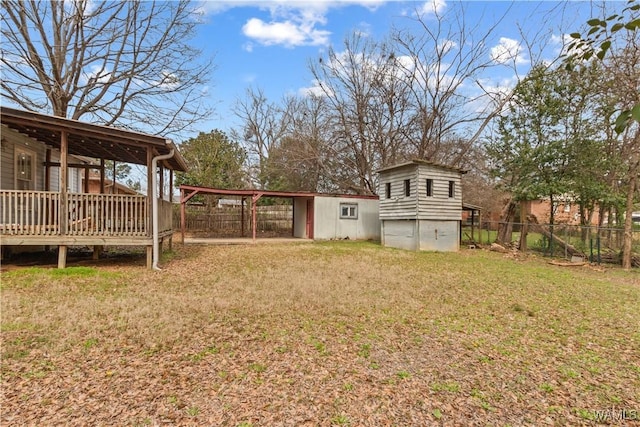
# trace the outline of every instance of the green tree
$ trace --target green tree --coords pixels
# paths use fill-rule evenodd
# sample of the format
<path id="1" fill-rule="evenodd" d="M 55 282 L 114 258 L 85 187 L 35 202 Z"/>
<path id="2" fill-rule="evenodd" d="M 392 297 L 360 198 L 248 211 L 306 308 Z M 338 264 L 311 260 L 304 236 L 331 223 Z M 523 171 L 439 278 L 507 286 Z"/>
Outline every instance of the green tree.
<path id="1" fill-rule="evenodd" d="M 115 181 L 122 183 L 128 177 L 131 172 L 131 165 L 124 163 L 120 163 L 109 160 L 105 161 L 105 172 L 106 178 Z M 114 175 L 114 164 L 115 166 L 115 178 Z"/>
<path id="2" fill-rule="evenodd" d="M 180 145 L 180 151 L 189 167 L 189 171 L 184 173 L 178 173 L 176 177 L 176 185 L 188 185 L 227 189 L 238 188 L 243 188 L 247 185 L 244 165 L 246 158 L 246 152 L 237 142 L 232 140 L 223 132 L 217 129 L 206 133 L 201 132 L 197 137 L 191 138 Z"/>
<path id="3" fill-rule="evenodd" d="M 507 114 L 502 115 L 498 122 L 498 136 L 488 147 L 488 151 L 495 161 L 494 174 L 514 197 L 516 201 L 531 200 L 546 196 L 552 197 L 564 193 L 567 189 L 566 181 L 561 178 L 565 175 L 567 162 L 564 142 L 559 127 L 563 115 L 562 101 L 554 89 L 556 85 L 553 74 L 542 66 L 536 66 L 525 79 L 518 84 L 515 90 L 513 102 L 510 103 Z"/>
<path id="4" fill-rule="evenodd" d="M 640 28 L 640 3 L 636 0 L 629 0 L 620 12 L 602 18 L 596 17 L 587 21 L 588 29 L 585 34 L 578 32 L 570 34 L 574 40 L 568 47 L 567 68 L 571 69 L 578 65 L 584 67 L 586 62 L 595 58 L 604 64 L 607 83 L 604 92 L 609 106 L 604 115 L 607 120 L 615 112 L 619 112 L 612 126 L 620 137 L 618 147 L 625 170 L 619 181 L 624 182 L 625 196 L 624 238 L 622 263 L 624 268 L 631 269 L 632 251 L 632 214 L 637 197 L 638 181 L 640 169 L 640 62 L 638 32 Z"/>
<path id="5" fill-rule="evenodd" d="M 574 40 L 569 44 L 566 59 L 568 69 L 574 68 L 576 64 L 580 64 L 590 60 L 594 57 L 602 61 L 615 49 L 616 37 L 623 33 L 627 34 L 621 38 L 635 38 L 640 27 L 640 3 L 636 0 L 628 0 L 627 5 L 620 12 L 602 18 L 592 18 L 587 21 L 589 29 L 585 34 L 578 32 L 572 33 L 571 36 Z M 633 122 L 640 123 L 640 102 L 636 102 L 621 108 L 615 122 L 615 128 L 618 133 L 622 133 Z"/>
<path id="6" fill-rule="evenodd" d="M 551 203 L 550 224 L 554 223 L 554 203 L 560 198 L 574 197 L 593 210 L 594 200 L 603 194 L 599 191 L 602 183 L 589 179 L 588 174 L 598 176 L 598 171 L 593 170 L 599 159 L 589 155 L 587 148 L 597 150 L 596 130 L 590 122 L 591 106 L 586 88 L 589 81 L 585 72 L 569 72 L 562 68 L 550 69 L 540 65 L 534 67 L 526 78 L 518 84 L 508 110 L 499 118 L 497 135 L 486 148 L 494 162 L 492 172 L 502 187 L 512 195 L 511 205 L 506 211 L 511 217 L 503 218 L 505 230 L 515 211 L 515 202 L 547 198 Z M 508 232 L 502 231 L 498 240 L 505 243 Z"/>

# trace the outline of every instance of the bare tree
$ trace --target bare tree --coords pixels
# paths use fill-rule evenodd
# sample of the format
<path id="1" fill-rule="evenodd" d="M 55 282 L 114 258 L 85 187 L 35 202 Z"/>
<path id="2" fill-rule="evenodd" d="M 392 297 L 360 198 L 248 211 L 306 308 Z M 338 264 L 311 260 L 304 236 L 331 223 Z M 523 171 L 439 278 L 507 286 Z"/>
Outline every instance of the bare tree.
<path id="1" fill-rule="evenodd" d="M 394 31 L 392 38 L 401 59 L 398 63 L 404 70 L 411 96 L 413 115 L 407 134 L 415 156 L 439 162 L 457 166 L 482 133 L 487 125 L 501 110 L 512 95 L 512 91 L 496 92 L 485 88 L 481 81 L 483 73 L 499 64 L 509 66 L 517 76 L 517 63 L 522 60 L 525 49 L 521 46 L 514 46 L 512 51 L 505 50 L 499 54 L 492 54 L 488 41 L 495 31 L 496 26 L 506 14 L 498 18 L 492 26 L 485 27 L 487 20 L 482 17 L 473 24 L 465 19 L 465 4 L 457 3 L 443 12 L 435 10 L 428 14 L 418 14 L 414 21 L 415 27 Z"/>
<path id="2" fill-rule="evenodd" d="M 350 172 L 341 183 L 342 190 L 366 194 L 371 194 L 377 191 L 375 172 L 379 167 L 393 163 L 402 157 L 404 142 L 403 129 L 407 123 L 406 91 L 397 67 L 394 54 L 385 43 L 377 43 L 355 33 L 344 41 L 344 51 L 338 52 L 333 49 L 329 49 L 325 58 L 320 58 L 317 63 L 310 63 L 310 70 L 315 80 L 319 82 L 322 92 L 333 112 L 333 149 L 343 172 Z"/>
<path id="3" fill-rule="evenodd" d="M 287 104 L 286 100 L 283 107 L 274 102 L 269 101 L 262 89 L 248 88 L 244 99 L 238 99 L 233 109 L 234 114 L 243 122 L 243 129 L 240 131 L 236 129 L 232 131 L 233 138 L 244 143 L 249 155 L 250 172 L 254 185 L 262 189 L 269 188 L 268 160 L 273 151 L 287 134 L 289 130 L 291 117 L 286 110 Z"/>
<path id="4" fill-rule="evenodd" d="M 213 62 L 202 59 L 201 52 L 188 44 L 198 23 L 198 17 L 188 1 L 170 2 L 117 1 L 111 2 L 96 2 L 88 0 L 68 1 L 31 1 L 7 0 L 2 2 L 2 97 L 27 110 L 49 112 L 54 115 L 76 119 L 87 117 L 96 122 L 163 134 L 180 132 L 210 113 L 205 102 L 207 82 Z"/>
<path id="5" fill-rule="evenodd" d="M 285 109 L 288 113 L 290 128 L 270 158 L 270 169 L 277 173 L 286 184 L 281 186 L 282 189 L 330 192 L 340 188 L 341 175 L 335 173 L 340 169 L 335 167 L 331 141 L 330 115 L 326 98 L 312 95 L 305 97 L 291 97 L 286 100 L 288 104 Z"/>

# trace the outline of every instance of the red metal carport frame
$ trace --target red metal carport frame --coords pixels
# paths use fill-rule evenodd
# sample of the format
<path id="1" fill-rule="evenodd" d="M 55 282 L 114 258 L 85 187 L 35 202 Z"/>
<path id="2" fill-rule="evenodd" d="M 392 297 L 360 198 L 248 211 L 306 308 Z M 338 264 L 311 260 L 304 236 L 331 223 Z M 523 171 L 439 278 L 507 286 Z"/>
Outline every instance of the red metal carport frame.
<path id="1" fill-rule="evenodd" d="M 269 191 L 253 189 L 247 190 L 232 190 L 180 185 L 181 197 L 181 234 L 183 244 L 184 240 L 186 225 L 186 204 L 191 198 L 200 193 L 217 195 L 238 196 L 243 198 L 250 197 L 252 202 L 251 207 L 252 240 L 256 240 L 257 217 L 256 210 L 256 205 L 259 199 L 264 196 L 269 197 L 297 198 L 300 197 L 311 198 L 315 197 L 318 193 L 302 192 L 293 192 Z"/>

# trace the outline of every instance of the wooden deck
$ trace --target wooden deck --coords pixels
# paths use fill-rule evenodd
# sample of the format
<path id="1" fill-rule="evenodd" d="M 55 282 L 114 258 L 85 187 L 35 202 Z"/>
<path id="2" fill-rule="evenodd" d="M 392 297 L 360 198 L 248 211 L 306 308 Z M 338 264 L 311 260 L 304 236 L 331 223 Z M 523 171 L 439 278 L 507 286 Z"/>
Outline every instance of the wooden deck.
<path id="1" fill-rule="evenodd" d="M 146 196 L 140 195 L 79 193 L 69 193 L 65 205 L 59 192 L 0 190 L 0 236 L 4 245 L 152 245 L 152 222 L 150 216 L 150 204 Z M 172 233 L 171 203 L 161 199 L 159 206 L 159 235 L 162 237 Z"/>

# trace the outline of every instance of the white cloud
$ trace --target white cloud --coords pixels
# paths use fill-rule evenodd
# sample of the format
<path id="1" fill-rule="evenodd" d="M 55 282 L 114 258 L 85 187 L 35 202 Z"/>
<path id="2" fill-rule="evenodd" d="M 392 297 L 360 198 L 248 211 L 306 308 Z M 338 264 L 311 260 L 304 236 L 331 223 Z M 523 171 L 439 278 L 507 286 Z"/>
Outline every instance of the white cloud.
<path id="1" fill-rule="evenodd" d="M 326 16 L 329 10 L 353 5 L 357 5 L 373 11 L 388 0 L 319 0 L 313 1 L 303 0 L 299 1 L 283 0 L 220 0 L 216 1 L 201 1 L 197 8 L 199 12 L 205 15 L 211 15 L 221 13 L 232 8 L 252 7 L 269 13 L 269 19 L 254 16 L 247 20 L 242 29 L 244 35 L 256 43 L 268 46 L 280 45 L 290 48 L 301 46 L 316 46 L 329 45 L 331 32 L 320 27 L 327 24 Z M 252 46 L 244 46 L 245 50 L 251 51 Z M 366 26 L 363 31 L 367 30 Z"/>
<path id="2" fill-rule="evenodd" d="M 257 77 L 255 74 L 245 74 L 242 78 L 243 82 L 248 83 L 246 84 L 251 84 L 256 81 Z"/>
<path id="3" fill-rule="evenodd" d="M 513 63 L 516 65 L 528 64 L 530 62 L 524 57 L 522 45 L 518 41 L 505 37 L 501 37 L 498 44 L 490 49 L 490 57 L 495 63 L 502 64 Z"/>
<path id="4" fill-rule="evenodd" d="M 303 87 L 298 90 L 298 95 L 308 97 L 313 96 L 318 97 L 322 97 L 327 95 L 326 91 L 331 89 L 326 87 L 323 88 L 322 84 L 319 80 L 313 79 L 310 87 Z"/>
<path id="5" fill-rule="evenodd" d="M 574 55 L 579 56 L 585 52 L 585 48 L 577 48 L 569 49 L 569 46 L 577 40 L 572 37 L 568 34 L 556 35 L 555 34 L 551 36 L 550 42 L 553 47 L 554 45 L 554 53 L 559 56 L 560 55 Z"/>
<path id="6" fill-rule="evenodd" d="M 456 42 L 452 40 L 444 39 L 439 41 L 438 46 L 438 51 L 445 55 L 458 46 Z"/>
<path id="7" fill-rule="evenodd" d="M 179 86 L 180 82 L 179 77 L 175 74 L 169 71 L 162 71 L 159 82 L 154 82 L 154 86 L 156 85 L 163 88 L 168 89 L 173 89 Z"/>
<path id="8" fill-rule="evenodd" d="M 93 84 L 99 83 L 100 84 L 104 84 L 108 83 L 111 77 L 111 72 L 98 65 L 92 65 L 88 71 L 83 72 L 80 81 L 82 84 L 86 84 L 90 82 Z"/>
<path id="9" fill-rule="evenodd" d="M 447 6 L 445 0 L 429 0 L 422 5 L 422 6 L 418 11 L 419 15 L 422 16 L 440 15 L 444 10 Z"/>
<path id="10" fill-rule="evenodd" d="M 313 1 L 270 0 L 201 0 L 197 7 L 202 12 L 208 14 L 217 14 L 233 8 L 246 7 L 256 7 L 264 10 L 287 9 L 313 9 L 326 11 L 332 8 L 336 8 L 354 5 L 365 7 L 370 10 L 374 10 L 390 0 L 317 0 Z"/>
<path id="11" fill-rule="evenodd" d="M 248 37 L 263 45 L 275 45 L 279 44 L 288 47 L 292 47 L 306 45 L 327 45 L 329 42 L 330 31 L 314 29 L 315 22 L 295 22 L 288 20 L 281 22 L 265 22 L 257 18 L 250 18 L 242 29 L 243 33 Z"/>
<path id="12" fill-rule="evenodd" d="M 477 113 L 486 113 L 496 107 L 496 103 L 508 96 L 509 96 L 519 81 L 519 78 L 516 74 L 511 76 L 502 78 L 498 80 L 486 78 L 478 80 L 476 83 L 479 94 L 469 102 L 468 109 Z M 503 109 L 508 108 L 508 105 L 504 105 Z"/>

